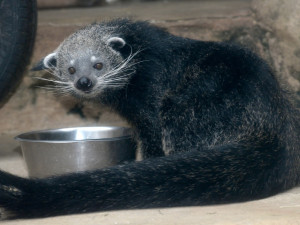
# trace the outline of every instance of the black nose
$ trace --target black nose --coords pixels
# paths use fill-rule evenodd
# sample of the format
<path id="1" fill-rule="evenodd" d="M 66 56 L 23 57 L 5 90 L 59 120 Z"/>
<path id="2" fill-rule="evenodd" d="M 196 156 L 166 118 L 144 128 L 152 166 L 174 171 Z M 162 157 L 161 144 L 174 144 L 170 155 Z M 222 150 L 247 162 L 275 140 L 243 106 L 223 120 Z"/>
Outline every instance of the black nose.
<path id="1" fill-rule="evenodd" d="M 77 87 L 78 89 L 86 92 L 91 90 L 93 86 L 93 82 L 88 78 L 86 77 L 82 77 L 77 81 L 76 85 L 76 89 Z"/>

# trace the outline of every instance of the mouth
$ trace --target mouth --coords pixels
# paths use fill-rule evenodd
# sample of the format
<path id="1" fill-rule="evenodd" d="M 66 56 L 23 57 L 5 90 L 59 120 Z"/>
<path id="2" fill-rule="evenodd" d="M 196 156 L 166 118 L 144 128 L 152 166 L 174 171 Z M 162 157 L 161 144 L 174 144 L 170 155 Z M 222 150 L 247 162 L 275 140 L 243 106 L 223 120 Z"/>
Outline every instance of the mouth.
<path id="1" fill-rule="evenodd" d="M 79 90 L 81 93 L 90 94 L 92 93 L 92 89 L 88 90 Z"/>
<path id="2" fill-rule="evenodd" d="M 75 87 L 75 91 L 77 95 L 82 96 L 86 96 L 87 97 L 93 95 L 94 91 L 93 93 L 93 89 L 85 90 L 81 90 Z"/>
<path id="3" fill-rule="evenodd" d="M 97 99 L 98 93 L 93 92 L 92 90 L 90 91 L 82 91 L 75 88 L 72 93 L 71 95 L 76 99 L 80 100 L 81 101 L 92 101 L 96 99 Z"/>

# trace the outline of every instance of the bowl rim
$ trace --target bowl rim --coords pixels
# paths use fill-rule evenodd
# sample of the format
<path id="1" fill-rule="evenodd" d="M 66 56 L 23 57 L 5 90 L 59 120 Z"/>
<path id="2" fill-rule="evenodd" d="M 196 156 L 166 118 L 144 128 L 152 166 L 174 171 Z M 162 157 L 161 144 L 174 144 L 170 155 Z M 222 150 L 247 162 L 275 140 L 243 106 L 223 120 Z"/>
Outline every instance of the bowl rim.
<path id="1" fill-rule="evenodd" d="M 90 141 L 88 142 L 95 141 L 114 141 L 132 138 L 133 134 L 132 130 L 130 127 L 120 126 L 84 126 L 80 127 L 70 127 L 54 129 L 37 130 L 28 132 L 22 133 L 14 137 L 14 139 L 20 142 L 27 142 L 46 143 L 70 143 L 85 142 Z M 31 138 L 25 137 L 34 134 L 42 133 L 46 133 L 64 131 L 80 130 L 89 129 L 91 129 L 96 130 L 100 128 L 103 129 L 123 129 L 125 130 L 127 134 L 126 135 L 108 138 L 89 138 L 77 140 L 71 140 L 73 139 L 68 140 L 44 139 L 39 140 Z"/>

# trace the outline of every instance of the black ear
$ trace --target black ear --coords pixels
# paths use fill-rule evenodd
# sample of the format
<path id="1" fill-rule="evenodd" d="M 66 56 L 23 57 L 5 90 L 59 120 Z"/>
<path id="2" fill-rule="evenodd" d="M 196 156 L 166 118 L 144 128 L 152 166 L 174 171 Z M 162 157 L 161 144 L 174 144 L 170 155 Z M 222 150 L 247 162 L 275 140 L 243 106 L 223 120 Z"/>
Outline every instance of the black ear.
<path id="1" fill-rule="evenodd" d="M 119 37 L 112 37 L 108 39 L 107 44 L 112 48 L 115 50 L 119 50 L 125 46 L 126 44 L 126 42 L 124 41 L 125 40 Z"/>
<path id="2" fill-rule="evenodd" d="M 34 71 L 38 71 L 52 68 L 56 67 L 56 53 L 54 53 L 56 52 L 52 53 L 47 56 L 37 63 L 31 70 Z"/>

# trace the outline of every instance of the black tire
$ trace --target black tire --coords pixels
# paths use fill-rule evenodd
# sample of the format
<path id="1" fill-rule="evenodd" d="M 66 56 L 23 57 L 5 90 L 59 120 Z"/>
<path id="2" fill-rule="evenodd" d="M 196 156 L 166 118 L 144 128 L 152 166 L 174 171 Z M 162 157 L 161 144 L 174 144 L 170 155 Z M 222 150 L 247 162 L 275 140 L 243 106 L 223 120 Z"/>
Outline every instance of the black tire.
<path id="1" fill-rule="evenodd" d="M 36 32 L 37 20 L 36 0 L 0 0 L 0 108 L 6 102 L 22 79 L 24 70 L 29 62 L 32 52 Z"/>

